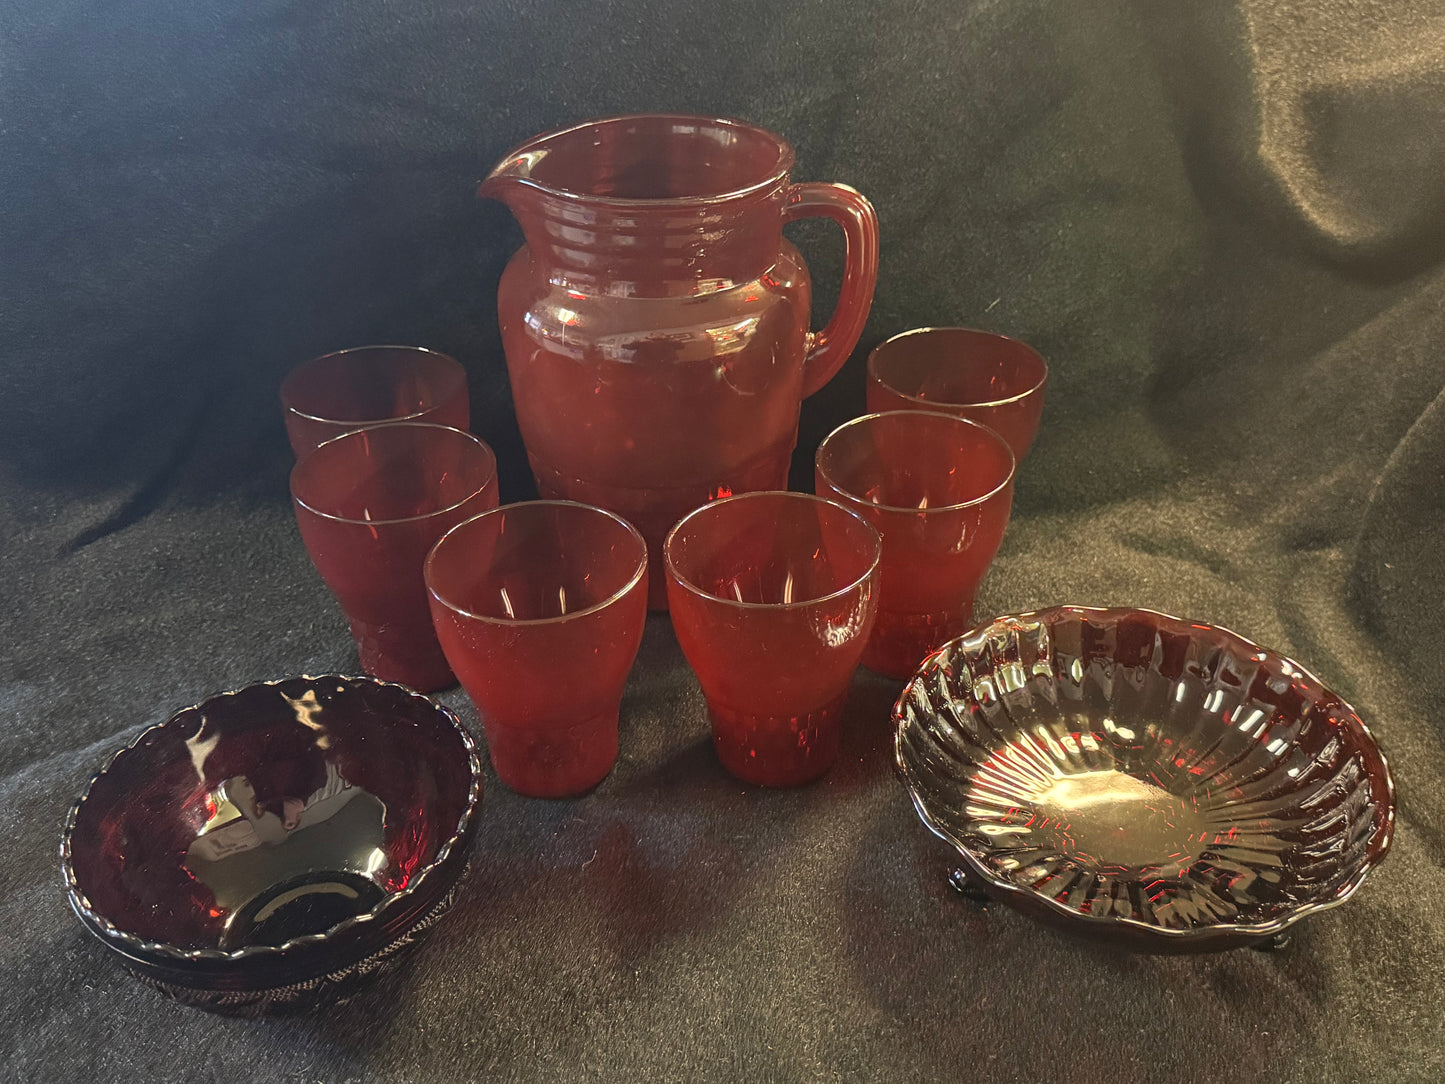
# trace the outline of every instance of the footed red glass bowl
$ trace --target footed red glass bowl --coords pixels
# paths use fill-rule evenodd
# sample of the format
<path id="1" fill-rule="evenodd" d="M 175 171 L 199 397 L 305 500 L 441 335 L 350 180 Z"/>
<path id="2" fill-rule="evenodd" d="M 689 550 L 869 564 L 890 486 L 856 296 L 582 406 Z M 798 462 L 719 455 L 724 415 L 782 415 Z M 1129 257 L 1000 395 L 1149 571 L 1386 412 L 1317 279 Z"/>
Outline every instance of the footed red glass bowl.
<path id="1" fill-rule="evenodd" d="M 950 642 L 928 658 L 894 706 L 896 763 L 923 823 L 957 850 L 966 865 L 960 875 L 977 890 L 1055 926 L 1148 952 L 1210 951 L 1266 942 L 1308 915 L 1345 902 L 1389 849 L 1394 821 L 1393 785 L 1385 759 L 1354 709 L 1296 663 L 1224 629 L 1144 610 L 1063 607 L 996 619 Z"/>
<path id="2" fill-rule="evenodd" d="M 365 677 L 289 677 L 212 697 L 143 732 L 96 775 L 69 814 L 61 846 L 62 872 L 70 903 L 82 922 L 139 977 L 180 1001 L 243 1015 L 305 1005 L 349 989 L 354 981 L 378 968 L 441 916 L 466 863 L 481 795 L 481 766 L 477 746 L 450 710 L 401 686 Z"/>

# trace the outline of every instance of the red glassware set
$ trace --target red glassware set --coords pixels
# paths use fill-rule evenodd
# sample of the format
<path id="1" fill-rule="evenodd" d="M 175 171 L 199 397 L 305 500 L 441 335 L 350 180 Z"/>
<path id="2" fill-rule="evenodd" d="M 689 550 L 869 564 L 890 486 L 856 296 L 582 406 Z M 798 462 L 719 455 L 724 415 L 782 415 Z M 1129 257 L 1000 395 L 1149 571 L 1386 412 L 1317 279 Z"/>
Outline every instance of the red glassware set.
<path id="1" fill-rule="evenodd" d="M 290 374 L 281 392 L 297 462 L 291 484 L 299 525 L 315 564 L 347 614 L 365 671 L 428 692 L 460 681 L 479 709 L 495 769 L 508 786 L 531 796 L 575 795 L 599 783 L 615 762 L 621 689 L 639 646 L 646 608 L 670 609 L 678 639 L 705 692 L 719 759 L 738 778 L 784 786 L 818 778 L 836 758 L 845 694 L 859 661 L 890 677 L 907 678 L 930 651 L 968 627 L 974 595 L 1008 524 L 1015 464 L 1037 431 L 1047 369 L 1035 351 L 1001 336 L 959 329 L 923 329 L 888 340 L 870 357 L 869 415 L 840 427 L 818 447 L 816 497 L 785 492 L 802 399 L 832 379 L 860 337 L 877 275 L 877 220 L 866 198 L 844 185 L 790 182 L 793 151 L 780 137 L 741 122 L 669 115 L 613 118 L 538 137 L 513 150 L 481 184 L 481 194 L 504 200 L 523 224 L 527 243 L 510 261 L 499 286 L 500 325 L 519 423 L 542 500 L 498 509 L 495 462 L 484 443 L 467 433 L 466 382 L 459 364 L 429 351 L 380 346 L 325 355 Z M 828 327 L 812 334 L 808 269 L 781 226 L 805 215 L 828 215 L 844 228 L 847 256 L 841 295 Z"/>
<path id="2" fill-rule="evenodd" d="M 498 778 L 524 796 L 576 796 L 601 782 L 617 760 L 619 705 L 649 609 L 665 609 L 706 699 L 719 761 L 740 780 L 779 787 L 819 778 L 837 757 L 844 703 L 858 663 L 908 683 L 894 708 L 895 763 L 924 822 L 963 859 L 956 882 L 1056 923 L 1150 951 L 1190 951 L 1270 940 L 1304 916 L 1345 901 L 1389 848 L 1395 803 L 1387 765 L 1357 714 L 1297 664 L 1224 630 L 1145 611 L 1063 607 L 974 625 L 973 598 L 1009 523 L 1015 473 L 1038 431 L 1048 367 L 1028 345 L 965 328 L 923 328 L 889 338 L 868 356 L 867 414 L 838 426 L 815 450 L 815 496 L 785 491 L 802 400 L 832 379 L 857 343 L 871 303 L 878 262 L 877 220 L 867 200 L 845 185 L 791 182 L 792 149 L 774 134 L 736 121 L 652 114 L 591 122 L 522 143 L 482 183 L 481 194 L 507 202 L 527 236 L 500 279 L 499 322 L 518 420 L 541 499 L 500 507 L 494 452 L 470 432 L 466 373 L 454 359 L 415 347 L 364 347 L 308 361 L 282 383 L 297 524 L 313 563 L 347 615 L 366 677 L 289 678 L 214 697 L 147 731 L 109 761 L 73 808 L 60 847 L 67 891 L 76 914 L 142 978 L 183 1000 L 231 1012 L 295 1005 L 371 973 L 447 909 L 476 823 L 482 771 L 475 743 L 452 711 L 420 695 L 461 683 L 476 706 Z M 811 214 L 833 218 L 846 233 L 846 268 L 832 321 L 810 333 L 810 275 L 782 224 Z"/>

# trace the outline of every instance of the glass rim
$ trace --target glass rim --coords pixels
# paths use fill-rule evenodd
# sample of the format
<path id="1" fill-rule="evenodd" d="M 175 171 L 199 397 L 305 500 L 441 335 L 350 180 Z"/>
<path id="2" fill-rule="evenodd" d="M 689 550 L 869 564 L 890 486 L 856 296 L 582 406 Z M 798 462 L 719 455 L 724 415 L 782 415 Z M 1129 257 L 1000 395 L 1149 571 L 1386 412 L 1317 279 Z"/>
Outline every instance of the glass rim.
<path id="1" fill-rule="evenodd" d="M 498 483 L 496 455 L 492 448 L 479 437 L 465 430 L 435 423 L 400 420 L 392 420 L 380 424 L 369 425 L 340 434 L 319 444 L 296 462 L 290 474 L 292 500 L 296 505 L 321 518 L 334 522 L 364 526 L 380 526 L 420 521 L 455 510 Z M 378 519 L 369 519 L 344 516 L 322 510 L 297 495 L 295 485 L 297 475 L 322 449 L 366 434 L 403 428 L 446 431 L 464 437 L 483 451 L 490 462 L 490 475 L 484 483 L 461 498 L 445 506 L 416 515 Z"/>
<path id="2" fill-rule="evenodd" d="M 881 534 L 866 518 L 837 501 L 817 495 L 788 490 L 761 490 L 738 494 L 704 503 L 682 517 L 669 531 L 663 543 L 663 556 L 666 573 L 681 586 L 700 598 L 740 609 L 777 612 L 796 610 L 835 600 L 857 589 L 879 570 L 881 564 L 883 547 Z M 841 588 L 811 598 L 789 602 L 749 602 L 717 595 L 703 589 L 677 569 L 672 557 L 672 543 L 679 530 L 692 518 L 715 508 L 735 502 L 764 497 L 771 498 L 785 497 L 799 499 L 826 505 L 858 521 L 867 531 L 873 542 L 873 556 L 863 573 Z"/>
<path id="3" fill-rule="evenodd" d="M 1046 385 L 1049 374 L 1048 364 L 1039 351 L 1024 341 L 1004 334 L 966 326 L 927 326 L 907 330 L 889 337 L 869 351 L 866 366 L 867 375 L 885 387 L 889 392 L 909 401 L 937 406 L 951 406 L 986 409 L 1004 406 L 1021 401 L 1041 391 Z M 891 382 L 878 373 L 876 360 L 881 351 L 892 344 L 915 335 L 926 335 L 939 332 L 963 332 L 987 337 L 1020 347 L 1039 362 L 1042 372 L 1038 380 L 1030 387 L 1013 395 L 993 400 L 966 401 L 927 399 L 900 390 Z"/>
<path id="4" fill-rule="evenodd" d="M 501 626 L 537 626 L 560 623 L 588 616 L 613 605 L 632 591 L 646 573 L 649 564 L 646 542 L 638 529 L 625 518 L 607 509 L 582 502 L 557 499 L 537 499 L 503 505 L 471 517 L 447 530 L 430 549 L 423 563 L 423 577 L 428 594 L 449 610 L 469 619 Z M 641 552 L 637 567 L 622 586 L 602 600 L 581 609 L 550 617 L 536 618 L 515 618 L 477 613 L 446 598 L 433 584 L 431 571 L 436 554 L 454 534 L 486 517 L 519 509 L 533 509 L 540 507 L 562 507 L 578 509 L 603 516 L 622 526 L 637 542 Z"/>
<path id="5" fill-rule="evenodd" d="M 814 456 L 815 470 L 838 492 L 866 507 L 884 511 L 920 515 L 958 511 L 981 505 L 999 495 L 1014 481 L 1017 472 L 1018 460 L 1011 446 L 997 431 L 982 422 L 939 411 L 895 410 L 861 415 L 838 426 L 820 441 Z M 822 462 L 822 455 L 830 440 L 845 430 L 858 425 L 898 415 L 923 416 L 942 418 L 978 429 L 997 442 L 1006 452 L 1009 458 L 1009 467 L 1002 480 L 988 492 L 967 501 L 924 508 L 910 507 L 867 501 L 850 488 L 839 483 L 825 468 Z"/>
<path id="6" fill-rule="evenodd" d="M 377 424 L 415 420 L 436 409 L 436 405 L 425 407 L 403 415 L 392 415 L 375 419 L 341 419 L 314 414 L 299 408 L 291 402 L 290 386 L 293 380 L 315 365 L 331 359 L 376 351 L 400 351 L 422 355 L 450 364 L 447 368 L 465 379 L 465 369 L 455 357 L 426 347 L 391 344 L 372 344 L 337 350 L 308 359 L 288 372 L 281 382 L 279 393 L 283 409 L 286 413 L 308 421 L 333 425 L 352 425 L 371 427 Z"/>
<path id="7" fill-rule="evenodd" d="M 760 193 L 784 183 L 795 164 L 796 154 L 791 144 L 781 136 L 757 124 L 738 119 L 702 114 L 664 112 L 613 115 L 594 118 L 536 135 L 510 149 L 503 158 L 503 163 L 531 152 L 541 144 L 593 128 L 640 122 L 683 122 L 751 132 L 775 143 L 778 148 L 777 158 L 770 172 L 760 180 L 722 192 L 685 196 L 646 198 L 598 195 L 536 180 L 531 175 L 511 178 L 518 183 L 556 198 L 584 200 L 593 203 L 637 209 L 676 206 L 692 207 L 713 205 Z M 481 182 L 484 186 L 491 176 Z"/>

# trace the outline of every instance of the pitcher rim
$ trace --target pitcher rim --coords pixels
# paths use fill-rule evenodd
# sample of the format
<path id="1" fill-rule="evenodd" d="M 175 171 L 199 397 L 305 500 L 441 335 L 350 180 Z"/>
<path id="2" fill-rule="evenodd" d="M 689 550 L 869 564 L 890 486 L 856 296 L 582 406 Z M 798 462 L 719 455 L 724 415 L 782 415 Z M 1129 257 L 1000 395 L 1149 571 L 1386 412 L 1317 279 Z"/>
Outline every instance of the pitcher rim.
<path id="1" fill-rule="evenodd" d="M 760 125 L 739 119 L 712 115 L 663 112 L 645 112 L 597 117 L 537 134 L 512 147 L 479 184 L 485 186 L 507 162 L 539 144 L 588 128 L 630 121 L 683 121 L 749 131 L 760 135 L 777 145 L 778 151 L 776 162 L 768 174 L 755 183 L 717 193 L 670 197 L 623 197 L 583 192 L 539 181 L 529 176 L 509 178 L 517 183 L 555 197 L 633 208 L 692 207 L 717 204 L 757 194 L 783 182 L 796 164 L 796 153 L 790 142 L 780 135 Z"/>

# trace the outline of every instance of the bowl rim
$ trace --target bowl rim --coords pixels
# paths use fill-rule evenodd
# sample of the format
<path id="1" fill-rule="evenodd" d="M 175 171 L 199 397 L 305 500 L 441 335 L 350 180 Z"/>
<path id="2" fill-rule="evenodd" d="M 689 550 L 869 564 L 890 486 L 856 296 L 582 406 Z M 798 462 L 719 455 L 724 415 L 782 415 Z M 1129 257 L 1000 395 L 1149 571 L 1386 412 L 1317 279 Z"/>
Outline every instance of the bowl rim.
<path id="1" fill-rule="evenodd" d="M 310 946 L 326 944 L 345 931 L 363 930 L 392 918 L 395 913 L 424 898 L 423 889 L 429 891 L 454 850 L 466 837 L 480 805 L 483 773 L 478 745 L 452 709 L 403 685 L 364 675 L 325 674 L 288 676 L 257 682 L 213 694 L 173 712 L 163 721 L 144 728 L 131 742 L 116 750 L 90 778 L 67 812 L 59 850 L 62 879 L 70 906 L 86 927 L 112 948 L 126 956 L 150 962 L 236 964 L 255 959 L 280 959 Z M 214 948 L 184 949 L 168 943 L 150 940 L 124 930 L 90 904 L 76 878 L 71 842 L 77 818 L 97 782 L 153 735 L 191 711 L 199 711 L 212 702 L 255 689 L 300 681 L 314 684 L 332 680 L 349 686 L 392 687 L 430 707 L 452 726 L 466 748 L 470 778 L 465 805 L 456 825 L 428 864 L 421 868 L 401 891 L 386 895 L 370 911 L 344 920 L 319 933 L 301 935 L 277 945 L 249 945 L 230 951 Z"/>
<path id="2" fill-rule="evenodd" d="M 1292 657 L 1265 647 L 1219 624 L 1186 620 L 1158 610 L 1140 607 L 1097 607 L 1067 604 L 999 616 L 979 623 L 931 653 L 905 685 L 892 709 L 895 768 L 907 787 L 917 816 L 932 833 L 952 846 L 968 866 L 968 872 L 985 884 L 989 895 L 1026 912 L 1030 905 L 1043 905 L 1048 915 L 1066 926 L 1100 932 L 1117 930 L 1141 939 L 1183 947 L 1193 941 L 1216 941 L 1222 938 L 1241 944 L 1274 936 L 1308 916 L 1336 907 L 1351 898 L 1371 871 L 1385 858 L 1393 840 L 1397 794 L 1388 762 L 1369 729 L 1353 706 Z M 1182 928 L 1166 928 L 1131 917 L 1087 914 L 1027 886 L 1018 885 L 996 876 L 953 832 L 934 817 L 921 798 L 903 755 L 903 704 L 924 674 L 941 666 L 943 656 L 968 637 L 993 626 L 1016 626 L 1025 621 L 1042 621 L 1064 613 L 1120 619 L 1129 616 L 1145 616 L 1224 635 L 1251 652 L 1291 667 L 1339 705 L 1346 729 L 1353 732 L 1358 750 L 1363 754 L 1372 790 L 1372 804 L 1385 810 L 1372 829 L 1365 856 L 1348 878 L 1328 897 L 1299 902 L 1273 918 L 1256 922 L 1217 922 Z M 1383 781 L 1383 800 L 1376 799 L 1372 787 Z M 1371 769 L 1370 753 L 1377 760 L 1378 772 Z M 1017 901 L 1028 901 L 1022 908 Z"/>

